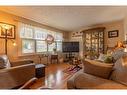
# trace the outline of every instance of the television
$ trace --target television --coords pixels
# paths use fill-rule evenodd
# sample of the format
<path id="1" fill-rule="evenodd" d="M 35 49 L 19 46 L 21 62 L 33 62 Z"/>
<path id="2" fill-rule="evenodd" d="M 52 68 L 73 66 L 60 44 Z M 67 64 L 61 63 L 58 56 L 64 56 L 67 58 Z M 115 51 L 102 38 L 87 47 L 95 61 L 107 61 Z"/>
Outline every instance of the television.
<path id="1" fill-rule="evenodd" d="M 62 52 L 65 53 L 78 52 L 79 52 L 79 42 L 63 42 L 62 45 Z"/>

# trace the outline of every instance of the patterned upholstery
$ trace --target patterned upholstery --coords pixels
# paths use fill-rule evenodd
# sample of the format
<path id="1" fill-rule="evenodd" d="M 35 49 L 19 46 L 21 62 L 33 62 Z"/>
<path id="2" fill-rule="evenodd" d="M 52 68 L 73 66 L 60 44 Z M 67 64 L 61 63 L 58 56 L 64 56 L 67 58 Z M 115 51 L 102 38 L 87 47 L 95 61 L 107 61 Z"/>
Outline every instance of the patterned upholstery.
<path id="1" fill-rule="evenodd" d="M 127 86 L 127 76 L 126 78 L 127 74 L 127 56 L 125 56 L 116 61 L 114 68 L 113 66 L 114 71 L 113 71 L 111 76 L 110 79 L 114 81 L 118 82 Z"/>
<path id="2" fill-rule="evenodd" d="M 112 57 L 113 57 L 115 63 L 119 58 L 120 58 L 125 55 L 126 55 L 126 54 L 123 49 L 118 49 L 112 53 Z"/>
<path id="3" fill-rule="evenodd" d="M 5 67 L 6 65 L 4 63 L 4 59 L 0 57 L 0 69 L 3 69 L 7 67 Z"/>
<path id="4" fill-rule="evenodd" d="M 1 55 L 0 58 L 1 69 L 2 68 L 10 68 L 11 66 L 10 62 L 7 56 L 5 55 Z M 4 67 L 2 67 L 2 66 L 3 66 Z"/>

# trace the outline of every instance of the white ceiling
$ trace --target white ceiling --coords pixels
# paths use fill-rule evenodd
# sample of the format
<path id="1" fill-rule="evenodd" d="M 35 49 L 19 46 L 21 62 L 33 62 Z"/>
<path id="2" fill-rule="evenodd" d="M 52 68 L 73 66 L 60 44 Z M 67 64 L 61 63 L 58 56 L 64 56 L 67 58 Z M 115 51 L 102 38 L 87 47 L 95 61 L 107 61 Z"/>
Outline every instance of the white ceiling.
<path id="1" fill-rule="evenodd" d="M 28 19 L 30 19 L 37 22 L 51 26 L 62 30 L 69 31 L 76 31 L 81 29 L 86 26 L 89 26 L 94 24 L 98 24 L 111 21 L 119 20 L 124 18 L 126 11 L 127 7 L 123 6 L 124 7 L 117 6 L 113 7 L 115 6 L 12 6 L 14 7 L 10 6 L 12 7 L 0 7 L 0 10 L 14 14 L 19 16 L 24 17 Z"/>

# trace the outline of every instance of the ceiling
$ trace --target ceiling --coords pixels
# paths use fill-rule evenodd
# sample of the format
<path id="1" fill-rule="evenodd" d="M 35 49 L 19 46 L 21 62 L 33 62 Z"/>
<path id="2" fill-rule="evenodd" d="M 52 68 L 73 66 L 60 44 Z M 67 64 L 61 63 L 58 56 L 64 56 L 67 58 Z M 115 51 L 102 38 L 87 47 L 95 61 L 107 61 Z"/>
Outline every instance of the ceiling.
<path id="1" fill-rule="evenodd" d="M 127 7 L 125 6 L 119 7 L 121 6 L 12 6 L 14 7 L 11 6 L 7 7 L 0 7 L 0 10 L 10 13 L 11 13 L 18 16 L 24 17 L 31 20 L 44 24 L 50 26 L 66 31 L 77 31 L 81 29 L 86 26 L 89 26 L 95 24 L 99 24 L 101 23 L 113 21 L 123 19 L 125 15 Z"/>

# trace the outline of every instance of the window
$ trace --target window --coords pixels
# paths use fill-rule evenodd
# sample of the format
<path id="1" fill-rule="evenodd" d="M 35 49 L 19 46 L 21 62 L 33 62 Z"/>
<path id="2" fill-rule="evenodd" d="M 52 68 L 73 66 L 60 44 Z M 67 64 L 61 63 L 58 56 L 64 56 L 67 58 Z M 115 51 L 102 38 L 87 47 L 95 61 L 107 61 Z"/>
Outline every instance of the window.
<path id="1" fill-rule="evenodd" d="M 52 31 L 37 27 L 22 23 L 19 23 L 20 39 L 21 37 L 22 43 L 22 51 L 23 55 L 25 53 L 38 53 L 45 52 L 49 51 L 47 52 L 52 52 L 55 47 L 57 50 L 58 51 L 62 51 L 62 46 L 63 34 L 61 33 L 57 33 L 59 32 Z M 48 46 L 45 40 L 49 34 L 53 36 L 54 38 L 54 43 L 53 43 L 49 45 Z"/>
<path id="2" fill-rule="evenodd" d="M 41 40 L 45 40 L 47 36 L 47 33 L 45 31 L 47 30 L 39 28 L 34 28 L 35 30 L 35 39 Z"/>
<path id="3" fill-rule="evenodd" d="M 23 38 L 22 43 L 22 52 L 25 53 L 34 53 L 35 48 L 34 47 L 35 43 L 34 40 L 24 40 Z"/>
<path id="4" fill-rule="evenodd" d="M 39 52 L 37 53 L 42 52 L 47 52 L 47 43 L 44 41 L 36 41 L 36 52 Z"/>
<path id="5" fill-rule="evenodd" d="M 57 42 L 56 45 L 57 45 L 56 48 L 57 46 L 57 51 L 62 51 L 62 42 Z"/>
<path id="6" fill-rule="evenodd" d="M 31 40 L 34 36 L 34 31 L 32 26 L 31 25 L 23 24 L 21 22 L 20 27 L 20 38 L 31 38 Z"/>
<path id="7" fill-rule="evenodd" d="M 62 33 L 56 33 L 55 38 L 56 41 L 62 41 L 63 39 L 63 37 Z"/>
<path id="8" fill-rule="evenodd" d="M 48 51 L 51 52 L 52 52 L 55 47 L 56 49 L 56 43 L 55 42 L 49 45 L 48 46 Z"/>

